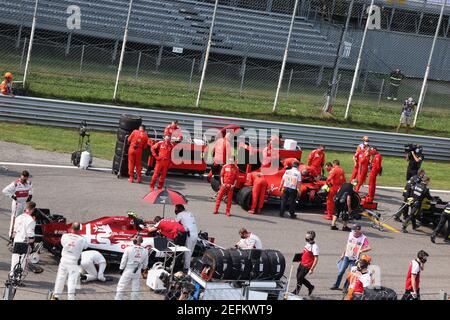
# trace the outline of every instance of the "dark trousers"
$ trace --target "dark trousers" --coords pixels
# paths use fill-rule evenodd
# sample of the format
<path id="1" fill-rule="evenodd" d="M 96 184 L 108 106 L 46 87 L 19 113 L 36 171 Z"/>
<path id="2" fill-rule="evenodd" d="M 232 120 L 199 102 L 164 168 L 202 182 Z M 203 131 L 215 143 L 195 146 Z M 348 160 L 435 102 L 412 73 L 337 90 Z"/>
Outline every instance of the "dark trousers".
<path id="1" fill-rule="evenodd" d="M 397 86 L 390 84 L 389 90 L 389 94 L 388 96 L 392 98 L 397 98 L 399 89 L 399 86 Z"/>
<path id="2" fill-rule="evenodd" d="M 418 289 L 417 294 L 418 292 L 417 297 L 418 298 L 413 298 L 412 295 L 412 291 L 406 290 L 401 300 L 420 300 L 420 292 Z"/>
<path id="3" fill-rule="evenodd" d="M 402 205 L 403 209 L 398 211 L 395 216 L 395 217 L 400 218 L 402 215 L 404 220 L 407 219 L 409 207 L 409 205 L 404 204 Z M 407 197 L 404 197 L 404 201 L 406 204 L 407 198 Z"/>
<path id="4" fill-rule="evenodd" d="M 280 216 L 284 216 L 286 209 L 286 207 L 288 207 L 290 215 L 295 217 L 296 202 L 298 191 L 295 189 L 285 188 L 285 189 L 282 195 L 281 202 L 280 212 Z"/>
<path id="5" fill-rule="evenodd" d="M 433 236 L 437 236 L 442 230 L 447 222 L 448 222 L 447 229 L 445 237 L 445 239 L 448 239 L 450 234 L 450 214 L 446 214 L 444 211 L 441 215 L 440 220 L 436 228 L 433 232 Z"/>
<path id="6" fill-rule="evenodd" d="M 299 266 L 297 270 L 297 276 L 296 274 L 297 279 L 297 283 L 296 287 L 294 291 L 294 294 L 298 294 L 299 293 L 302 286 L 303 285 L 305 285 L 310 291 L 313 287 L 313 286 L 306 278 L 306 276 L 309 272 L 310 268 L 308 268 L 304 266 L 301 264 L 299 264 Z"/>
<path id="7" fill-rule="evenodd" d="M 420 169 L 413 169 L 415 170 L 407 169 L 406 176 L 406 181 L 409 181 L 411 178 L 412 177 L 418 174 L 418 170 Z"/>
<path id="8" fill-rule="evenodd" d="M 403 229 L 406 229 L 410 222 L 411 222 L 414 230 L 417 226 L 416 219 L 420 212 L 421 203 L 419 202 L 417 202 L 411 207 L 410 214 L 405 220 L 403 224 Z"/>

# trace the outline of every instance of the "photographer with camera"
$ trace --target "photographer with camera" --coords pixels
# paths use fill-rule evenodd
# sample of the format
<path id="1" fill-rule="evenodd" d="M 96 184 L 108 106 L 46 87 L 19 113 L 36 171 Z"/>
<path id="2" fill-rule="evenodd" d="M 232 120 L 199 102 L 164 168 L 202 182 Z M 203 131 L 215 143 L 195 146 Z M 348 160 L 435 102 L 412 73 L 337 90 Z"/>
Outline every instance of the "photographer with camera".
<path id="1" fill-rule="evenodd" d="M 424 159 L 423 152 L 423 148 L 421 145 L 417 145 L 409 144 L 410 145 L 405 145 L 406 159 L 408 162 L 408 164 L 406 176 L 406 181 L 410 180 L 410 178 L 418 174 L 418 170 L 419 170 Z"/>

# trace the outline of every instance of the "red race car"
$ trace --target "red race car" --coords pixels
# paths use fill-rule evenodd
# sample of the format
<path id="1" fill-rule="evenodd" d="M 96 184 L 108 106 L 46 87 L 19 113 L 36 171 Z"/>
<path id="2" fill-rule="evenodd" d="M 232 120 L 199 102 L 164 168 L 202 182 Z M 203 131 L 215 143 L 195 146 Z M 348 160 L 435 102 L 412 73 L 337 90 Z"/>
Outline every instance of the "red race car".
<path id="1" fill-rule="evenodd" d="M 154 239 L 156 234 L 149 235 L 145 230 L 146 226 L 153 222 L 145 221 L 129 214 L 128 216 L 107 216 L 92 220 L 81 224 L 80 234 L 87 240 L 89 249 L 93 249 L 102 253 L 108 263 L 119 264 L 125 248 L 132 244 L 132 239 L 138 234 L 143 237 L 143 243 L 141 244 L 149 250 L 154 247 Z M 52 254 L 59 256 L 62 249 L 60 241 L 63 234 L 67 233 L 71 226 L 71 223 L 67 223 L 66 218 L 60 215 L 52 215 L 48 209 L 38 209 L 40 214 L 37 220 L 37 225 L 36 234 L 42 235 L 36 241 L 42 241 L 45 248 L 49 250 Z M 194 252 L 193 257 L 201 256 L 207 248 L 216 247 L 213 243 L 208 240 L 207 234 L 201 232 Z M 162 253 L 156 257 L 164 257 Z"/>

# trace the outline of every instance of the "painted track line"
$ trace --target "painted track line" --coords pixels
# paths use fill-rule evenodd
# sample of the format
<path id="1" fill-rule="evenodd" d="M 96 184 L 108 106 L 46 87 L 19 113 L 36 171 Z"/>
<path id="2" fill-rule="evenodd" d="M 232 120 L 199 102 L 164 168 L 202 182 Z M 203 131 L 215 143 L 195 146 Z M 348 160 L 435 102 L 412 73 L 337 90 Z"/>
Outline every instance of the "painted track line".
<path id="1" fill-rule="evenodd" d="M 49 168 L 70 169 L 74 169 L 81 170 L 79 167 L 63 165 L 42 164 L 25 163 L 5 162 L 0 162 L 0 166 L 12 166 L 33 167 Z M 109 172 L 113 169 L 109 168 L 94 167 L 90 167 L 86 170 L 97 171 L 104 171 L 102 172 L 109 171 Z"/>

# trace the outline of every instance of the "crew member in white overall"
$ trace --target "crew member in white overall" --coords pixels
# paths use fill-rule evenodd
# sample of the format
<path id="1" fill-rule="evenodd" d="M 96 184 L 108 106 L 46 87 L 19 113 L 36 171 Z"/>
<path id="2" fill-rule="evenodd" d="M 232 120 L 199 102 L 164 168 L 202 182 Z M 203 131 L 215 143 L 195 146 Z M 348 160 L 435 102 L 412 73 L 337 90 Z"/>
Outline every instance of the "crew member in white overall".
<path id="1" fill-rule="evenodd" d="M 61 238 L 61 244 L 63 248 L 62 250 L 60 263 L 58 269 L 53 295 L 53 299 L 59 299 L 63 291 L 66 280 L 67 278 L 67 284 L 68 300 L 75 300 L 75 293 L 78 280 L 80 259 L 82 251 L 87 248 L 88 244 L 85 238 L 78 234 L 81 227 L 80 223 L 74 222 L 71 227 L 70 233 L 63 234 Z"/>
<path id="2" fill-rule="evenodd" d="M 194 216 L 191 212 L 186 210 L 184 206 L 180 204 L 175 206 L 176 221 L 182 224 L 188 234 L 185 246 L 191 251 L 186 251 L 184 254 L 184 269 L 185 271 L 189 270 L 190 266 L 191 258 L 195 248 L 198 238 L 198 231 L 196 221 Z"/>
<path id="3" fill-rule="evenodd" d="M 133 245 L 126 248 L 123 254 L 119 268 L 122 275 L 118 283 L 116 293 L 115 300 L 123 300 L 124 291 L 126 291 L 126 287 L 131 283 L 131 300 L 139 300 L 140 281 L 141 271 L 143 267 L 146 268 L 148 263 L 148 250 L 141 246 L 143 240 L 141 236 L 137 236 L 133 241 Z"/>
<path id="4" fill-rule="evenodd" d="M 81 253 L 81 264 L 80 268 L 81 278 L 84 282 L 88 282 L 98 280 L 104 282 L 107 280 L 104 276 L 104 272 L 107 265 L 106 260 L 101 253 L 95 250 L 88 250 Z"/>
<path id="5" fill-rule="evenodd" d="M 35 211 L 36 204 L 33 202 L 28 202 L 24 214 L 20 215 L 15 221 L 13 233 L 14 240 L 13 249 L 16 244 L 25 243 L 29 246 L 27 254 L 17 254 L 13 252 L 11 262 L 11 266 L 10 273 L 12 277 L 15 266 L 18 264 L 18 263 L 22 255 L 21 265 L 22 263 L 22 270 L 25 270 L 27 265 L 27 260 L 31 247 L 34 243 L 35 239 L 36 215 L 36 209 Z"/>
<path id="6" fill-rule="evenodd" d="M 11 240 L 14 227 L 15 219 L 24 212 L 26 202 L 31 201 L 33 189 L 32 188 L 32 184 L 29 180 L 29 173 L 26 169 L 21 173 L 21 177 L 5 187 L 2 191 L 4 195 L 12 199 L 11 216 L 11 221 L 9 231 L 9 236 Z"/>

